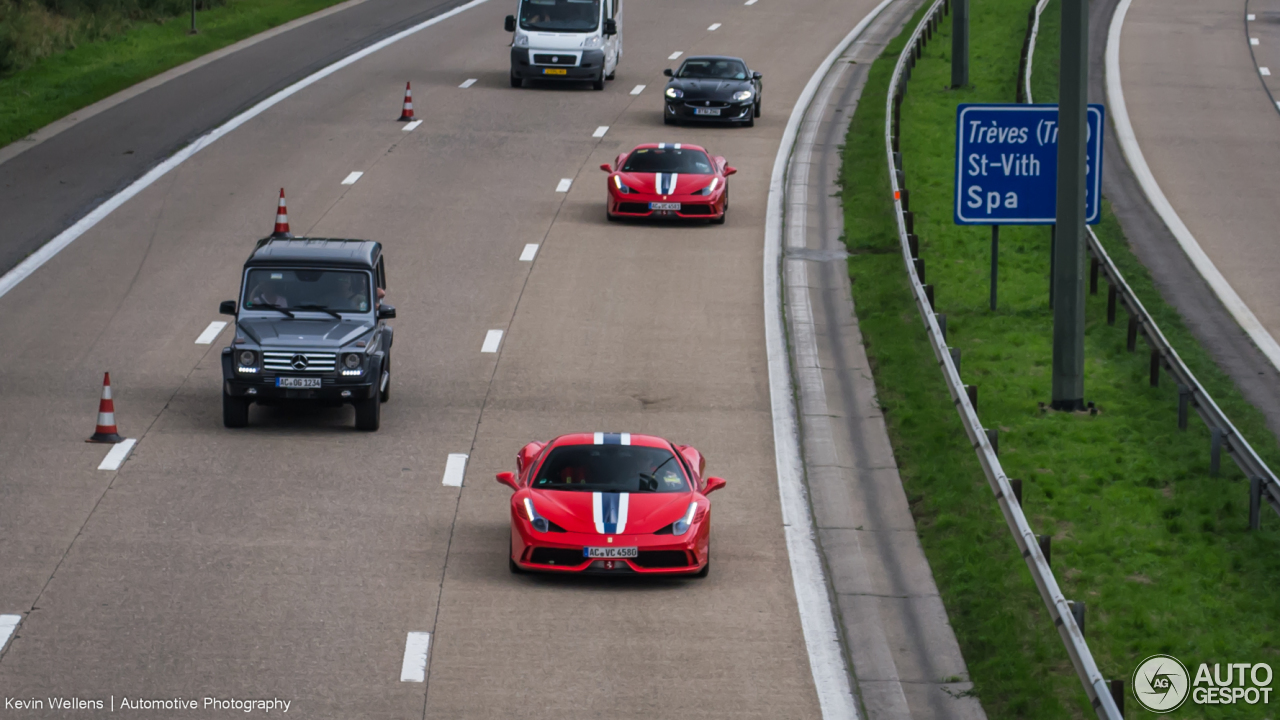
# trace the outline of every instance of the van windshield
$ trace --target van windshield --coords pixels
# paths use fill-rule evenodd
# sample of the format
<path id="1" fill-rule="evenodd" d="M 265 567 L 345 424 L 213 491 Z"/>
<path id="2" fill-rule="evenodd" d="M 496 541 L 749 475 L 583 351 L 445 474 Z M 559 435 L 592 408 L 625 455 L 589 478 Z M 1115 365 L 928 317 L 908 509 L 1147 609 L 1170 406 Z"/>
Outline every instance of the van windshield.
<path id="1" fill-rule="evenodd" d="M 525 30 L 556 32 L 594 32 L 599 25 L 600 9 L 600 0 L 522 0 L 520 12 L 520 27 Z"/>

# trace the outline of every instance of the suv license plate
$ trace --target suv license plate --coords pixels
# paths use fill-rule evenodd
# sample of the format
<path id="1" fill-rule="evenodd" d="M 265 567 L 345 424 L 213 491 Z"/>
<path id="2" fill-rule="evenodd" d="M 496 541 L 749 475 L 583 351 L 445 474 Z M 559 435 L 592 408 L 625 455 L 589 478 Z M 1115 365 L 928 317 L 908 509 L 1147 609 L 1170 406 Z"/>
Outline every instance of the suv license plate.
<path id="1" fill-rule="evenodd" d="M 682 207 L 681 203 L 674 203 L 652 202 L 649 205 L 650 210 L 679 211 Z"/>
<path id="2" fill-rule="evenodd" d="M 583 547 L 583 556 L 586 558 L 638 558 L 638 547 Z"/>
<path id="3" fill-rule="evenodd" d="M 722 113 L 720 108 L 694 108 L 694 114 L 697 115 L 718 116 Z"/>
<path id="4" fill-rule="evenodd" d="M 304 389 L 319 389 L 322 385 L 322 379 L 318 377 L 276 377 L 276 386 L 281 388 Z"/>
<path id="5" fill-rule="evenodd" d="M 567 75 L 567 70 L 562 68 L 543 68 L 543 75 Z"/>

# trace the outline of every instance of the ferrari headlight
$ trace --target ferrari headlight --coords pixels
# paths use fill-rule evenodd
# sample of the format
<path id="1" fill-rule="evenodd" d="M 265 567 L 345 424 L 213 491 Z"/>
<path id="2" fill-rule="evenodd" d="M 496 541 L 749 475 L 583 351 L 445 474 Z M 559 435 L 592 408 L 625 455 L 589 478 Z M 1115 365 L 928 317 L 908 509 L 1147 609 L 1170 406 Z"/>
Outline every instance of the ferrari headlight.
<path id="1" fill-rule="evenodd" d="M 668 87 L 665 91 L 666 97 L 673 99 L 677 99 L 682 98 L 684 94 L 682 89 L 674 87 Z"/>
<path id="2" fill-rule="evenodd" d="M 582 46 L 583 48 L 592 49 L 603 47 L 604 39 L 602 36 L 597 35 L 585 39 Z"/>
<path id="3" fill-rule="evenodd" d="M 711 184 L 705 187 L 697 193 L 705 196 L 709 196 L 714 193 L 718 185 L 719 179 L 714 177 Z"/>
<path id="4" fill-rule="evenodd" d="M 517 34 L 514 40 L 514 46 L 519 47 L 528 47 L 529 43 L 529 39 L 527 35 Z"/>
<path id="5" fill-rule="evenodd" d="M 614 175 L 613 179 L 616 188 L 623 194 L 629 194 L 635 191 L 629 187 L 622 183 L 619 175 Z"/>
<path id="6" fill-rule="evenodd" d="M 732 99 L 736 102 L 744 102 L 750 100 L 753 96 L 753 92 L 749 90 L 745 90 L 734 93 Z"/>
<path id="7" fill-rule="evenodd" d="M 693 521 L 697 508 L 697 502 L 691 502 L 684 516 L 683 516 L 672 525 L 672 534 L 677 536 L 685 534 L 689 529 Z"/>
<path id="8" fill-rule="evenodd" d="M 547 532 L 551 529 L 548 521 L 538 514 L 531 499 L 527 497 L 523 501 L 525 512 L 528 519 L 535 530 L 539 532 Z"/>

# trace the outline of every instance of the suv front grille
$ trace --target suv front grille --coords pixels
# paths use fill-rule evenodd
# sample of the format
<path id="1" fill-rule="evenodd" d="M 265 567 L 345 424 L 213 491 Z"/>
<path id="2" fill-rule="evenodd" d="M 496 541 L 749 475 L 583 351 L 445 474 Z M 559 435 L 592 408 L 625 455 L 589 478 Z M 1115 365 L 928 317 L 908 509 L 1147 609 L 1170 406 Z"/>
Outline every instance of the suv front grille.
<path id="1" fill-rule="evenodd" d="M 533 54 L 533 63 L 540 65 L 555 65 L 572 66 L 577 65 L 577 57 L 572 54 Z"/>
<path id="2" fill-rule="evenodd" d="M 264 370 L 268 371 L 283 372 L 331 372 L 335 371 L 336 353 L 309 352 L 263 351 Z"/>

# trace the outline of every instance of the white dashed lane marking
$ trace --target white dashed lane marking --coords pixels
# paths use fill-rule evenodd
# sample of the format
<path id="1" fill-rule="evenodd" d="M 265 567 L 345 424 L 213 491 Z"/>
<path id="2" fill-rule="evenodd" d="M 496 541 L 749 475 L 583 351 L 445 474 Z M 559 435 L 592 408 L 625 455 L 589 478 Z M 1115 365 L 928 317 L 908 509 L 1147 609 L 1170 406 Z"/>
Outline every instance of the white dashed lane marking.
<path id="1" fill-rule="evenodd" d="M 405 682 L 425 682 L 425 673 L 430 645 L 431 633 L 425 632 L 408 632 L 400 681 Z"/>
<path id="2" fill-rule="evenodd" d="M 1271 73 L 1268 67 L 1259 67 L 1259 71 L 1262 76 L 1270 76 Z"/>
<path id="3" fill-rule="evenodd" d="M 638 95 L 645 89 L 645 85 L 641 84 L 634 87 L 630 92 L 631 95 Z"/>
<path id="4" fill-rule="evenodd" d="M 591 136 L 594 138 L 599 138 L 604 137 L 608 130 L 609 130 L 609 126 L 598 126 Z"/>
<path id="5" fill-rule="evenodd" d="M 113 471 L 118 470 L 130 454 L 136 443 L 136 439 L 129 438 L 120 443 L 114 445 L 98 467 L 99 470 L 104 470 Z"/>
<path id="6" fill-rule="evenodd" d="M 745 5 L 749 6 L 754 4 L 758 1 L 756 0 L 746 0 Z"/>
<path id="7" fill-rule="evenodd" d="M 226 326 L 228 322 L 220 321 L 213 321 L 208 326 L 195 340 L 195 344 L 207 345 L 211 344 Z"/>
<path id="8" fill-rule="evenodd" d="M 714 31 L 721 27 L 721 23 L 714 23 L 708 27 L 707 30 L 710 31 Z"/>
<path id="9" fill-rule="evenodd" d="M 341 185 L 353 185 L 361 178 L 364 173 L 360 171 L 353 171 L 342 181 Z"/>
<path id="10" fill-rule="evenodd" d="M 539 246 L 538 244 L 534 244 L 526 244 L 519 258 L 519 261 L 532 262 L 536 256 Z"/>
<path id="11" fill-rule="evenodd" d="M 670 60 L 675 60 L 679 58 L 683 53 L 682 51 L 675 51 L 667 58 Z"/>
<path id="12" fill-rule="evenodd" d="M 1256 46 L 1260 44 L 1258 38 L 1254 38 L 1250 37 L 1250 43 L 1252 46 Z"/>
<path id="13" fill-rule="evenodd" d="M 488 330 L 482 346 L 481 353 L 497 353 L 503 336 L 503 330 L 498 329 Z"/>
<path id="14" fill-rule="evenodd" d="M 7 615 L 0 615 L 0 651 L 3 651 L 8 641 L 16 629 L 21 620 L 21 615 Z"/>
<path id="15" fill-rule="evenodd" d="M 461 487 L 463 483 L 468 454 L 449 454 L 443 476 L 442 484 L 446 486 Z"/>
<path id="16" fill-rule="evenodd" d="M 459 87 L 464 89 L 470 87 L 478 81 L 474 78 L 469 78 L 459 85 Z"/>
<path id="17" fill-rule="evenodd" d="M 1256 15 L 1254 14 L 1247 14 L 1247 21 L 1255 21 L 1256 19 Z"/>
<path id="18" fill-rule="evenodd" d="M 414 121 L 410 122 L 403 127 L 402 131 L 409 132 L 415 129 L 422 124 L 423 121 L 419 120 Z"/>
<path id="19" fill-rule="evenodd" d="M 567 193 L 572 185 L 572 179 L 568 178 L 562 178 L 559 182 L 556 188 L 556 192 L 561 193 Z"/>

